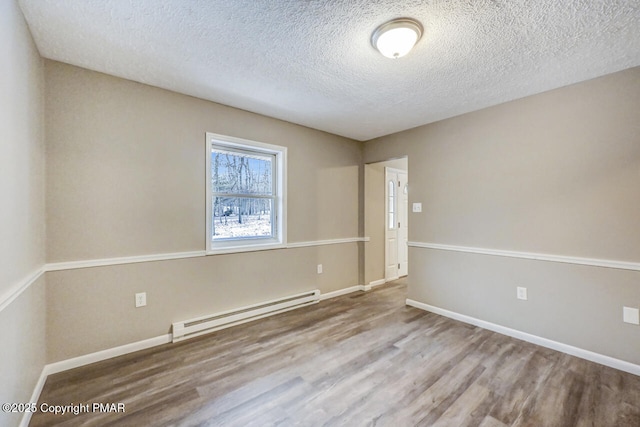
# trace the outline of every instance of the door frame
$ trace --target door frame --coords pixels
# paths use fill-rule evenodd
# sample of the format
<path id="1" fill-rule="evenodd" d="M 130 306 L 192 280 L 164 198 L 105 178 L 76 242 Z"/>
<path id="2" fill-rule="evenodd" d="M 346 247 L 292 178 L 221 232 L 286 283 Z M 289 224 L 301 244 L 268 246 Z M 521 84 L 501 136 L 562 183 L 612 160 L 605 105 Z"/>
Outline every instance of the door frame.
<path id="1" fill-rule="evenodd" d="M 372 161 L 364 164 L 364 233 L 365 237 L 363 273 L 364 289 L 369 290 L 373 287 L 383 285 L 387 282 L 385 269 L 385 259 L 386 201 L 386 186 L 385 167 L 391 167 L 407 174 L 407 179 L 410 180 L 408 155 L 389 158 L 378 161 Z"/>

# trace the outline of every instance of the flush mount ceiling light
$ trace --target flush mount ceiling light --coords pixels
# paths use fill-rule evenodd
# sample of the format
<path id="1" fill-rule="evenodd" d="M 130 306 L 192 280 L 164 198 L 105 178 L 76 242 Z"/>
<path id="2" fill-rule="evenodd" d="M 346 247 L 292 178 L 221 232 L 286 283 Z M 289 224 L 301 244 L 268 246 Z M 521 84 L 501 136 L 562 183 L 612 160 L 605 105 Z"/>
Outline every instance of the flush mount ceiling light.
<path id="1" fill-rule="evenodd" d="M 378 27 L 373 33 L 371 39 L 372 45 L 384 56 L 395 59 L 404 56 L 411 50 L 421 37 L 423 32 L 423 27 L 418 21 L 408 18 L 398 18 L 385 23 Z"/>

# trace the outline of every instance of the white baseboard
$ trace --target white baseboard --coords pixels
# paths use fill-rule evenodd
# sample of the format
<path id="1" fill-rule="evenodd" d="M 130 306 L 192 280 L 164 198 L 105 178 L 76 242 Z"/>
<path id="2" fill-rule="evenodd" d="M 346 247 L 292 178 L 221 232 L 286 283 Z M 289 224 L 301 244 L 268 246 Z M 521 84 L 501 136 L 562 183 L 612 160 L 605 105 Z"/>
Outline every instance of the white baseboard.
<path id="1" fill-rule="evenodd" d="M 385 278 L 381 279 L 370 282 L 369 283 L 368 285 L 371 287 L 374 287 L 382 285 L 388 282 L 386 281 L 388 280 L 384 279 Z"/>
<path id="2" fill-rule="evenodd" d="M 38 380 L 35 386 L 29 403 L 37 404 L 38 400 L 43 389 L 45 383 L 48 376 L 47 367 L 45 366 L 42 371 Z M 28 427 L 32 416 L 32 412 L 24 412 L 19 427 Z"/>
<path id="3" fill-rule="evenodd" d="M 128 344 L 100 351 L 77 357 L 46 365 L 43 371 L 47 375 L 53 374 L 83 366 L 100 361 L 131 353 L 164 344 L 172 342 L 172 335 L 168 334 Z M 358 285 L 330 292 L 321 295 L 320 300 L 328 299 L 354 292 L 363 291 L 364 285 Z"/>
<path id="4" fill-rule="evenodd" d="M 363 285 L 358 285 L 346 288 L 345 288 L 338 290 L 321 294 L 320 297 L 320 301 L 321 301 L 332 298 L 359 291 L 363 291 L 365 290 Z"/>
<path id="5" fill-rule="evenodd" d="M 172 342 L 172 335 L 168 334 L 124 345 L 65 360 L 45 365 L 43 369 L 40 377 L 34 389 L 30 402 L 37 402 L 41 393 L 48 376 L 54 374 L 108 359 Z M 354 286 L 326 293 L 321 295 L 319 300 L 324 300 L 354 292 L 365 290 L 365 286 L 361 285 Z M 31 418 L 31 413 L 25 413 L 19 426 L 27 427 Z"/>
<path id="6" fill-rule="evenodd" d="M 45 368 L 47 375 L 53 374 L 72 369 L 82 366 L 142 350 L 171 342 L 172 336 L 170 334 L 160 336 L 132 343 L 104 350 L 46 365 Z"/>
<path id="7" fill-rule="evenodd" d="M 48 376 L 53 374 L 83 366 L 100 361 L 127 354 L 164 344 L 171 342 L 171 333 L 153 338 L 140 341 L 104 350 L 46 365 L 44 367 L 32 394 L 30 402 L 37 403 Z M 21 427 L 27 427 L 30 422 L 32 414 L 25 412 L 19 425 Z"/>
<path id="8" fill-rule="evenodd" d="M 409 299 L 405 303 L 410 306 L 438 314 L 456 320 L 473 325 L 505 335 L 548 348 L 580 358 L 639 376 L 640 376 L 640 366 L 632 363 L 555 341 L 503 326 L 444 309 Z"/>
<path id="9" fill-rule="evenodd" d="M 43 370 L 43 375 L 49 375 L 72 369 L 108 359 L 172 342 L 172 336 L 170 334 L 160 336 L 128 344 L 84 355 L 46 365 Z M 320 295 L 320 300 L 324 300 L 359 291 L 364 291 L 365 286 L 361 285 L 354 286 L 326 293 Z"/>

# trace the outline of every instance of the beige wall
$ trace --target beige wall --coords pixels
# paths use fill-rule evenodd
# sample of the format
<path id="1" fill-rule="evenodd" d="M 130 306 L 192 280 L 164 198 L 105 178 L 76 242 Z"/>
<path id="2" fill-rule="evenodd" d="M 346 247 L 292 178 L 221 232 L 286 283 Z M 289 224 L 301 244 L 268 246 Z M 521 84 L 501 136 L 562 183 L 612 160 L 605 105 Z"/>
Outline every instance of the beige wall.
<path id="1" fill-rule="evenodd" d="M 47 185 L 47 260 L 52 262 L 146 254 L 200 250 L 204 249 L 205 227 L 204 136 L 207 131 L 286 146 L 289 150 L 288 209 L 288 234 L 290 242 L 358 236 L 358 178 L 361 149 L 360 143 L 277 120 L 121 79 L 55 62 L 46 61 Z"/>
<path id="2" fill-rule="evenodd" d="M 204 140 L 206 131 L 281 145 L 288 146 L 288 241 L 295 242 L 357 237 L 359 233 L 359 189 L 361 178 L 361 143 L 217 104 L 55 62 L 46 61 L 47 218 L 47 261 L 54 262 L 205 250 L 205 178 Z M 348 243 L 319 247 L 291 249 L 59 272 L 48 274 L 49 363 L 167 333 L 172 322 L 317 288 L 327 292 L 359 284 L 361 243 Z M 147 291 L 148 307 L 134 309 L 134 293 Z M 325 267 L 322 276 L 315 272 L 319 262 Z"/>
<path id="3" fill-rule="evenodd" d="M 640 68 L 634 68 L 597 79 L 530 97 L 371 141 L 365 144 L 364 161 L 371 162 L 408 154 L 411 185 L 409 203 L 423 202 L 423 213 L 410 213 L 409 241 L 640 262 L 640 119 Z M 640 272 L 556 264 L 543 261 L 529 261 L 410 247 L 410 297 L 419 301 L 640 364 L 640 327 L 622 323 L 622 305 L 638 307 L 640 303 Z M 515 300 L 515 286 L 528 286 L 529 302 Z"/>
<path id="4" fill-rule="evenodd" d="M 171 323 L 256 303 L 313 289 L 320 289 L 327 292 L 356 285 L 358 276 L 358 259 L 357 243 L 271 251 L 262 251 L 233 255 L 223 255 L 158 262 L 121 265 L 48 273 L 48 311 L 49 363 L 169 333 Z M 146 291 L 148 306 L 137 309 L 133 307 L 133 293 Z M 315 269 L 318 263 L 323 263 L 324 273 L 318 276 Z"/>
<path id="5" fill-rule="evenodd" d="M 13 295 L 22 282 L 44 264 L 44 155 L 43 132 L 43 82 L 42 63 L 16 2 L 12 0 L 0 2 L 0 44 L 2 77 L 0 83 L 0 197 L 2 204 L 0 211 L 0 307 Z M 44 278 L 33 285 L 0 311 L 0 403 L 28 401 L 44 364 L 45 357 Z M 0 411 L 0 425 L 18 424 L 21 414 L 7 414 Z"/>
<path id="6" fill-rule="evenodd" d="M 364 165 L 365 175 L 365 197 L 364 201 L 365 207 L 364 219 L 365 227 L 365 235 L 370 239 L 365 244 L 365 284 L 385 279 L 385 226 L 386 222 L 385 203 L 385 167 L 408 171 L 408 158 L 402 158 L 368 164 Z"/>

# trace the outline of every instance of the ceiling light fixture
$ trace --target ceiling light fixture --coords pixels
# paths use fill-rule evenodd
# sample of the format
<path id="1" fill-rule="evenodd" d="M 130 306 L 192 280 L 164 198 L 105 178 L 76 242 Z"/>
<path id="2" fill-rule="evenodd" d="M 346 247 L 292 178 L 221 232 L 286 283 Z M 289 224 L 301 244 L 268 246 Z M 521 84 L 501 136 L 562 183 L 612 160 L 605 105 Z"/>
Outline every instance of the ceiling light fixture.
<path id="1" fill-rule="evenodd" d="M 398 18 L 380 25 L 373 33 L 371 39 L 372 45 L 383 55 L 389 58 L 396 59 L 406 55 L 411 50 L 421 37 L 423 32 L 423 26 L 417 21 L 410 18 Z"/>

